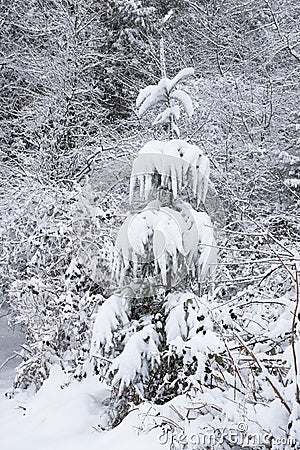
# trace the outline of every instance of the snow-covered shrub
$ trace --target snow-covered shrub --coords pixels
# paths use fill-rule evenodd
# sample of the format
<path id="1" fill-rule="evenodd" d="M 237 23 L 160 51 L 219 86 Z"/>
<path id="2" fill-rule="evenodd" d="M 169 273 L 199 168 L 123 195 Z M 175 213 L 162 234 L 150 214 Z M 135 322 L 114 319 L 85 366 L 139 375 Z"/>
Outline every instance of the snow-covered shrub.
<path id="1" fill-rule="evenodd" d="M 88 182 L 83 186 L 74 185 L 74 189 L 70 190 L 62 187 L 45 185 L 38 181 L 29 183 L 19 181 L 19 190 L 7 190 L 6 197 L 9 207 L 2 200 L 1 205 L 3 216 L 1 235 L 3 242 L 3 257 L 0 268 L 3 280 L 4 296 L 9 305 L 11 314 L 11 326 L 22 325 L 25 333 L 25 341 L 20 351 L 22 361 L 18 369 L 14 387 L 26 388 L 33 383 L 38 389 L 46 378 L 52 365 L 58 363 L 71 376 L 79 378 L 85 375 L 87 368 L 91 335 L 91 321 L 95 306 L 101 302 L 102 294 L 107 292 L 105 280 L 108 276 L 104 260 L 98 250 L 101 246 L 105 251 L 104 239 L 108 245 L 107 229 L 111 227 L 107 205 L 103 205 L 104 211 L 95 205 L 95 194 L 91 190 Z M 95 254 L 97 248 L 97 265 L 95 266 Z M 102 276 L 95 276 L 95 271 Z"/>
<path id="2" fill-rule="evenodd" d="M 112 267 L 113 276 L 118 282 L 119 290 L 100 305 L 94 326 L 91 350 L 97 374 L 112 385 L 112 425 L 118 424 L 125 416 L 132 405 L 147 400 L 163 403 L 188 389 L 191 385 L 193 375 L 205 376 L 205 368 L 210 357 L 214 357 L 223 350 L 223 344 L 215 334 L 215 330 L 207 310 L 205 297 L 198 298 L 192 291 L 198 290 L 207 275 L 211 278 L 216 262 L 216 245 L 211 221 L 207 213 L 201 210 L 208 190 L 209 160 L 199 148 L 182 140 L 172 139 L 168 141 L 151 141 L 142 148 L 134 162 L 130 182 L 130 198 L 132 203 L 138 192 L 143 200 L 150 201 L 142 211 L 128 214 L 117 236 Z M 193 74 L 193 69 L 183 69 L 173 80 L 165 79 L 156 86 L 151 86 L 142 91 L 137 100 L 141 115 L 156 103 L 163 103 L 167 109 L 156 123 L 167 123 L 169 132 L 178 136 L 176 121 L 179 115 L 169 108 L 171 102 L 178 100 L 182 102 L 187 112 L 192 113 L 191 98 L 183 91 L 175 88 L 185 77 Z M 181 199 L 186 190 L 199 209 L 194 210 L 189 203 Z"/>

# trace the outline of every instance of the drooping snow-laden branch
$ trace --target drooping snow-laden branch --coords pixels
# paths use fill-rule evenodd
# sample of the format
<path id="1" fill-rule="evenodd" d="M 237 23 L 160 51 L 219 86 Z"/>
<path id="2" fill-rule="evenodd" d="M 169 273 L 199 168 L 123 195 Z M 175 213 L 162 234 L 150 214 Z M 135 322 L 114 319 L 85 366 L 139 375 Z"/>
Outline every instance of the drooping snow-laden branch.
<path id="1" fill-rule="evenodd" d="M 190 189 L 197 201 L 198 205 L 205 200 L 208 188 L 210 171 L 209 160 L 197 146 L 188 143 L 182 140 L 172 140 L 168 141 L 150 141 L 140 150 L 138 155 L 133 164 L 132 173 L 130 183 L 130 199 L 132 199 L 136 185 L 139 184 L 140 192 L 140 196 L 148 200 L 154 189 L 161 188 L 170 190 L 175 200 L 181 194 L 184 189 Z"/>

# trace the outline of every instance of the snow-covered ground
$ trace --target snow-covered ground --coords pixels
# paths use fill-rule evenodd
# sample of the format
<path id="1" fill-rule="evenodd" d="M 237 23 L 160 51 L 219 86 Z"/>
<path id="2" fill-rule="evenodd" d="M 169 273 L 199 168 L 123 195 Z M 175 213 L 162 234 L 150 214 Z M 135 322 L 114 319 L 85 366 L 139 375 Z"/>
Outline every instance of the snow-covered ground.
<path id="1" fill-rule="evenodd" d="M 45 382 L 40 391 L 36 394 L 31 390 L 17 394 L 13 399 L 5 398 L 5 392 L 9 391 L 14 377 L 14 367 L 17 361 L 12 359 L 0 372 L 0 450 L 80 450 L 84 449 L 93 450 L 150 450 L 160 450 L 164 448 L 159 442 L 158 434 L 154 432 L 147 434 L 138 434 L 137 429 L 139 422 L 138 412 L 134 411 L 114 430 L 99 432 L 97 427 L 105 411 L 105 407 L 102 402 L 107 397 L 107 391 L 104 386 L 100 384 L 96 377 L 92 376 L 81 382 L 74 381 L 66 387 L 61 387 L 66 381 L 66 377 L 59 367 L 53 367 L 49 379 Z M 22 341 L 21 333 L 12 333 L 7 326 L 7 317 L 1 317 L 0 322 L 0 365 L 9 357 Z"/>

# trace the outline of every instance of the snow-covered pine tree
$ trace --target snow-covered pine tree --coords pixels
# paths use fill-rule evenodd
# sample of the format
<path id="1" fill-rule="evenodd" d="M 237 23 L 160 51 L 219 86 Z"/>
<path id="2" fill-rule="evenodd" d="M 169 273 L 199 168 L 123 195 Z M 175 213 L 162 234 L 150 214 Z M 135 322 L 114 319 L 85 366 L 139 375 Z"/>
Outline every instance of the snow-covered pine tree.
<path id="1" fill-rule="evenodd" d="M 138 191 L 141 198 L 149 202 L 142 211 L 129 213 L 118 233 L 112 267 L 113 276 L 118 281 L 119 289 L 100 306 L 95 321 L 92 340 L 91 351 L 97 373 L 111 385 L 112 416 L 110 425 L 115 426 L 123 419 L 132 406 L 147 400 L 162 404 L 186 390 L 194 381 L 194 377 L 207 382 L 206 363 L 208 356 L 222 351 L 223 345 L 214 333 L 207 307 L 207 296 L 197 297 L 199 286 L 207 275 L 211 276 L 216 259 L 216 249 L 212 224 L 208 215 L 201 209 L 208 189 L 209 161 L 199 148 L 179 138 L 178 121 L 182 108 L 188 116 L 194 112 L 191 97 L 180 86 L 186 78 L 194 74 L 192 67 L 181 70 L 173 79 L 164 78 L 156 85 L 149 86 L 142 90 L 137 99 L 137 107 L 141 116 L 153 107 L 162 105 L 163 109 L 153 123 L 166 126 L 170 140 L 153 140 L 143 146 L 133 164 L 130 186 L 131 204 Z M 198 209 L 193 209 L 190 203 L 184 201 L 187 197 L 193 199 Z"/>

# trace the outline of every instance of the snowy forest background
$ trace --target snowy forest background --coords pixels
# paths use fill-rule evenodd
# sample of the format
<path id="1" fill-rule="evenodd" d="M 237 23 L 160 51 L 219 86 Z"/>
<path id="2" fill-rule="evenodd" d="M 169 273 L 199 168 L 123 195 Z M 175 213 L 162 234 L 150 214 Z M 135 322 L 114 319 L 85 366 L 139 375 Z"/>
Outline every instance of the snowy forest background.
<path id="1" fill-rule="evenodd" d="M 273 437 L 300 441 L 299 246 L 299 173 L 300 113 L 299 109 L 300 55 L 300 6 L 296 0 L 268 0 L 130 1 L 124 0 L 98 1 L 28 1 L 1 2 L 1 96 L 2 102 L 0 164 L 1 171 L 0 216 L 1 247 L 0 251 L 1 301 L 9 306 L 11 327 L 22 326 L 26 339 L 18 351 L 21 361 L 9 396 L 20 395 L 24 389 L 40 389 L 58 367 L 65 375 L 63 386 L 83 383 L 89 377 L 112 386 L 112 392 L 99 408 L 96 424 L 99 432 L 120 424 L 130 411 L 138 407 L 144 420 L 135 426 L 148 430 L 158 426 L 168 438 L 167 448 L 203 448 L 188 441 L 188 435 L 230 430 L 244 421 L 251 433 L 269 434 L 265 448 L 275 448 Z M 207 279 L 189 290 L 200 302 L 169 304 L 169 317 L 163 308 L 160 317 L 155 316 L 164 300 L 158 298 L 171 292 L 144 293 L 132 308 L 137 312 L 124 332 L 123 314 L 110 302 L 107 327 L 118 334 L 105 359 L 115 358 L 126 339 L 141 330 L 141 316 L 153 316 L 166 330 L 171 309 L 182 308 L 171 320 L 178 321 L 178 333 L 186 343 L 195 320 L 203 343 L 193 356 L 164 341 L 157 349 L 163 364 L 156 368 L 144 347 L 140 353 L 152 370 L 112 379 L 91 352 L 92 332 L 97 312 L 114 294 L 125 295 L 111 273 L 111 255 L 120 228 L 131 208 L 128 198 L 132 164 L 142 147 L 151 140 L 169 140 L 168 127 L 152 125 L 159 111 L 155 106 L 140 117 L 135 102 L 141 88 L 158 84 L 163 75 L 162 60 L 170 80 L 184 67 L 194 67 L 194 75 L 180 81 L 193 102 L 193 116 L 183 111 L 179 121 L 180 137 L 203 152 L 209 158 L 211 187 L 202 210 L 208 213 L 214 226 L 218 257 L 214 285 Z M 185 317 L 187 327 L 184 332 L 180 317 Z M 235 446 L 228 437 L 224 445 Z"/>

